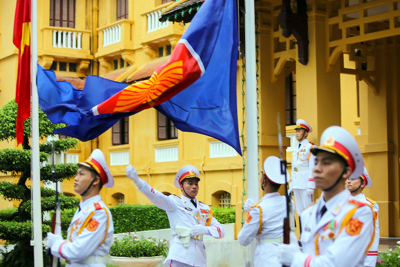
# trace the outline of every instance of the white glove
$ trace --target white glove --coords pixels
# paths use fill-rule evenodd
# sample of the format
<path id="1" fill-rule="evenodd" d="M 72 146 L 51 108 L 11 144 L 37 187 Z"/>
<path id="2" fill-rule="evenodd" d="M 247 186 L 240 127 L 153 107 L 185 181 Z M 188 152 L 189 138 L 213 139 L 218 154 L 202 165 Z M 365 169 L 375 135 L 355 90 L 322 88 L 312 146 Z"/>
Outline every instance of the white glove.
<path id="1" fill-rule="evenodd" d="M 289 245 L 285 244 L 280 244 L 278 247 L 278 257 L 281 264 L 287 266 L 291 266 L 293 260 L 297 253 L 301 253 L 301 251 L 297 241 L 297 238 L 293 230 L 290 234 L 290 243 Z"/>
<path id="2" fill-rule="evenodd" d="M 244 211 L 248 213 L 249 210 L 251 206 L 255 205 L 254 204 L 253 200 L 252 200 L 248 198 L 245 202 L 244 207 Z"/>
<path id="3" fill-rule="evenodd" d="M 47 233 L 47 247 L 51 248 L 58 240 L 63 239 L 61 235 L 61 228 L 60 226 L 56 228 L 56 234 L 50 233 L 52 232 Z"/>
<path id="4" fill-rule="evenodd" d="M 310 197 L 314 192 L 314 189 L 310 188 L 307 188 L 307 193 Z"/>
<path id="5" fill-rule="evenodd" d="M 209 232 L 206 226 L 201 225 L 197 224 L 199 225 L 195 225 L 191 228 L 191 232 L 190 232 L 192 236 L 197 235 L 201 235 L 208 234 Z"/>
<path id="6" fill-rule="evenodd" d="M 137 171 L 132 165 L 128 165 L 126 168 L 126 173 L 127 177 L 133 181 L 136 185 L 138 188 L 142 188 L 143 186 L 144 181 L 140 179 L 137 173 Z"/>

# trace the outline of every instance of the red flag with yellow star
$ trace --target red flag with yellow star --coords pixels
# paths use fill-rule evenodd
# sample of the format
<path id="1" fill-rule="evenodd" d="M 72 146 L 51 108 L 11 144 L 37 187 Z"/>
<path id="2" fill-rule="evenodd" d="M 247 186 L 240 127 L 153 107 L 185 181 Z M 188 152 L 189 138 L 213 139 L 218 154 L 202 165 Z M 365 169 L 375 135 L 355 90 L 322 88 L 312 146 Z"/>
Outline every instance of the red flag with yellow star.
<path id="1" fill-rule="evenodd" d="M 16 131 L 17 143 L 20 144 L 23 142 L 24 130 L 24 121 L 30 117 L 31 80 L 31 73 L 30 69 L 31 63 L 30 42 L 31 10 L 31 0 L 17 0 L 14 24 L 13 41 L 14 45 L 18 48 L 19 52 L 18 57 L 18 69 L 15 102 L 18 104 L 16 126 Z"/>

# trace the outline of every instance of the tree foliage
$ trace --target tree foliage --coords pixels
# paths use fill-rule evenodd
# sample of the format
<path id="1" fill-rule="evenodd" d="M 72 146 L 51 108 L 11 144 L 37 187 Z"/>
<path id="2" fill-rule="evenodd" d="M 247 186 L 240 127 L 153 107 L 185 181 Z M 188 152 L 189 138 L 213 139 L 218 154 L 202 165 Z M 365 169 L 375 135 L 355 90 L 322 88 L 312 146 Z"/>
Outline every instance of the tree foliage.
<path id="1" fill-rule="evenodd" d="M 0 264 L 1 267 L 8 266 L 33 266 L 33 252 L 30 243 L 32 232 L 31 211 L 32 213 L 31 198 L 31 190 L 27 183 L 31 176 L 31 146 L 30 134 L 31 130 L 30 119 L 26 119 L 24 126 L 24 137 L 22 149 L 12 149 L 8 148 L 0 150 L 0 173 L 17 177 L 17 183 L 13 183 L 5 181 L 0 182 L 0 193 L 5 200 L 19 200 L 20 203 L 17 209 L 9 210 L 0 214 L 0 239 L 6 240 L 9 244 L 16 244 L 15 249 L 7 253 L 3 253 L 3 260 Z M 53 134 L 53 130 L 64 127 L 66 125 L 53 125 L 48 119 L 46 115 L 43 111 L 39 110 L 39 136 L 41 140 L 39 160 L 40 162 L 40 180 L 46 184 L 53 181 L 52 166 L 47 164 L 51 156 L 52 150 L 52 143 L 44 140 L 49 136 Z M 0 141 L 13 141 L 16 137 L 16 120 L 17 106 L 13 100 L 4 105 L 0 110 Z M 41 188 L 41 212 L 50 211 L 54 210 L 55 206 L 55 191 L 48 188 Z M 70 178 L 76 173 L 78 166 L 74 164 L 56 164 L 55 169 L 59 181 Z M 69 149 L 77 147 L 79 141 L 70 137 L 66 139 L 54 141 L 54 149 L 55 153 L 67 152 Z M 79 203 L 78 199 L 74 197 L 70 197 L 60 194 L 61 205 L 61 209 L 73 209 L 77 207 Z M 43 221 L 42 228 L 43 238 L 50 230 L 50 221 Z M 62 224 L 62 228 L 67 228 L 69 224 Z M 21 260 L 21 250 L 25 256 Z M 21 264 L 15 265 L 17 259 Z"/>

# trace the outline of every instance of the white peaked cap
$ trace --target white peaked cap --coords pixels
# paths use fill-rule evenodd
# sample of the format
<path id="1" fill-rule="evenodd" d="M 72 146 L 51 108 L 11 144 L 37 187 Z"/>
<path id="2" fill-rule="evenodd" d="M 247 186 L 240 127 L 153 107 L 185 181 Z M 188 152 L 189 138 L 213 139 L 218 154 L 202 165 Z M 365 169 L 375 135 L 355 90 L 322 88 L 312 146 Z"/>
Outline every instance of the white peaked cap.
<path id="1" fill-rule="evenodd" d="M 174 184 L 177 188 L 180 188 L 180 185 L 184 179 L 195 178 L 197 178 L 200 182 L 200 175 L 199 171 L 195 166 L 191 165 L 185 165 L 178 171 L 175 177 Z"/>
<path id="2" fill-rule="evenodd" d="M 302 119 L 298 119 L 296 122 L 296 128 L 294 129 L 304 129 L 308 131 L 310 133 L 312 132 L 312 128 L 306 121 Z"/>
<path id="3" fill-rule="evenodd" d="M 356 141 L 352 135 L 348 131 L 343 128 L 339 126 L 331 126 L 325 130 L 322 134 L 320 141 L 321 145 L 316 148 L 312 148 L 311 151 L 315 156 L 320 151 L 324 151 L 339 155 L 344 158 L 347 163 L 352 170 L 352 172 L 349 178 L 351 179 L 358 178 L 362 175 L 364 166 L 363 158 L 360 150 Z"/>
<path id="4" fill-rule="evenodd" d="M 274 156 L 269 156 L 264 162 L 263 169 L 264 167 L 264 174 L 269 181 L 276 184 L 285 184 L 285 175 L 281 174 L 281 170 L 280 165 L 281 165 L 280 160 L 278 157 Z M 289 181 L 290 177 L 287 169 L 285 168 L 286 169 L 287 181 Z"/>
<path id="5" fill-rule="evenodd" d="M 112 175 L 109 169 L 103 153 L 100 149 L 95 149 L 91 154 L 89 158 L 84 162 L 79 163 L 76 165 L 80 166 L 84 166 L 88 168 L 93 170 L 98 173 L 104 187 L 111 188 L 114 184 L 114 180 Z"/>

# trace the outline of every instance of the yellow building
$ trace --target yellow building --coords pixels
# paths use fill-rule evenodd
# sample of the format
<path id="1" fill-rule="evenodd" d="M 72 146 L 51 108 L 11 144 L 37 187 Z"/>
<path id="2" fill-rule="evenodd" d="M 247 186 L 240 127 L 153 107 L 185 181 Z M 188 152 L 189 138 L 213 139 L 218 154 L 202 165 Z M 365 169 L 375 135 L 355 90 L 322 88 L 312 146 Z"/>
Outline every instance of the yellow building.
<path id="1" fill-rule="evenodd" d="M 293 125 L 297 118 L 304 118 L 314 129 L 309 139 L 316 144 L 324 129 L 331 125 L 341 125 L 353 134 L 361 148 L 366 165 L 374 184 L 372 188 L 365 190 L 366 195 L 377 201 L 380 206 L 380 228 L 382 237 L 400 236 L 399 208 L 399 129 L 400 49 L 400 2 L 396 0 L 383 0 L 362 1 L 354 0 L 308 0 L 308 62 L 305 66 L 298 61 L 298 46 L 293 36 L 285 38 L 279 25 L 279 18 L 282 2 L 278 0 L 258 0 L 256 4 L 256 22 L 258 50 L 259 167 L 269 155 L 278 155 L 276 116 L 278 111 L 286 122 L 286 135 L 287 159 L 290 164 L 292 147 L 296 145 Z M 40 65 L 55 70 L 59 80 L 67 80 L 82 89 L 82 78 L 91 74 L 129 83 L 149 77 L 156 66 L 165 62 L 188 25 L 180 23 L 160 23 L 158 19 L 162 10 L 173 3 L 163 0 L 62 0 L 38 0 L 38 52 Z M 130 163 L 137 168 L 140 176 L 154 188 L 169 195 L 181 193 L 173 185 L 173 178 L 181 166 L 193 163 L 201 172 L 199 199 L 210 205 L 231 205 L 237 209 L 237 229 L 240 229 L 242 193 L 246 185 L 243 181 L 246 161 L 224 144 L 206 136 L 178 131 L 165 117 L 159 115 L 155 109 L 149 109 L 122 121 L 95 140 L 81 143 L 79 148 L 64 155 L 63 162 L 76 162 L 85 160 L 94 148 L 100 148 L 105 154 L 115 179 L 115 186 L 111 189 L 103 188 L 102 196 L 106 203 L 112 206 L 120 204 L 150 203 L 125 176 L 125 166 Z M 0 107 L 14 98 L 17 66 L 17 51 L 12 43 L 12 24 L 16 0 L 0 2 Z M 243 106 L 242 93 L 242 60 L 238 64 L 238 99 L 239 131 L 246 138 L 246 118 L 241 111 Z M 71 181 L 63 183 L 63 192 L 74 195 Z M 16 147 L 16 143 L 0 142 L 0 148 Z M 4 180 L 10 180 L 10 176 L 0 176 Z M 13 206 L 3 201 L 2 206 Z"/>

